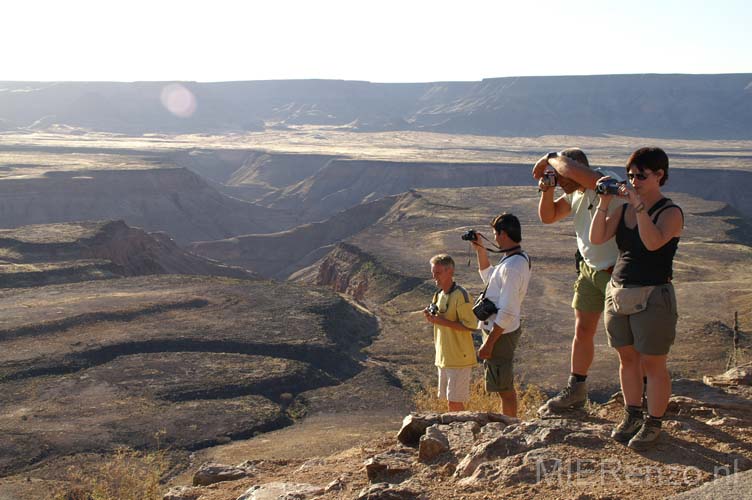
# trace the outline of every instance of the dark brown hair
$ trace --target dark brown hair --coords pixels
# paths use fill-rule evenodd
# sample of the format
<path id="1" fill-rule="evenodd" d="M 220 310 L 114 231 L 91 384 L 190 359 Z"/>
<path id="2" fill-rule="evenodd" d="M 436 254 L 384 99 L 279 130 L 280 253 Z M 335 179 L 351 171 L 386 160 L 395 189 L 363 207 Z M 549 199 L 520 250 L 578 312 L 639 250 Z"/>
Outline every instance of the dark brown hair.
<path id="1" fill-rule="evenodd" d="M 669 175 L 669 160 L 667 155 L 662 149 L 655 147 L 645 147 L 637 150 L 632 153 L 627 161 L 626 166 L 627 173 L 631 167 L 637 168 L 642 174 L 646 169 L 654 172 L 663 171 L 663 175 L 659 182 L 659 186 L 663 186 L 668 179 Z"/>
<path id="2" fill-rule="evenodd" d="M 521 226 L 518 218 L 510 213 L 503 213 L 496 217 L 491 221 L 491 225 L 497 233 L 506 232 L 510 239 L 518 243 L 522 240 L 521 231 Z"/>

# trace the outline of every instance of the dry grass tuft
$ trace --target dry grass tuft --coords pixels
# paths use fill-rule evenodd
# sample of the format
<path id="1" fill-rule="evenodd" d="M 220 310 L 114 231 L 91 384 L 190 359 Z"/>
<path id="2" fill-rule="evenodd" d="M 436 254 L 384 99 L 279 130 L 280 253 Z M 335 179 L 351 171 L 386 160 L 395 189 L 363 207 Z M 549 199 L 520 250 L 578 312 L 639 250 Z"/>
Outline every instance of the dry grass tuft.
<path id="1" fill-rule="evenodd" d="M 89 468 L 69 468 L 68 473 L 68 484 L 63 490 L 58 492 L 53 496 L 54 500 L 160 500 L 164 497 L 160 480 L 168 469 L 168 461 L 164 451 L 142 453 L 126 448 L 119 448 L 109 459 Z"/>
<path id="2" fill-rule="evenodd" d="M 546 400 L 546 395 L 535 384 L 528 384 L 523 387 L 518 380 L 515 384 L 518 402 L 518 417 L 523 420 L 537 419 L 537 410 Z M 499 412 L 499 397 L 493 393 L 485 393 L 483 378 L 478 378 L 471 385 L 470 401 L 466 406 L 466 410 L 484 412 Z M 443 413 L 447 411 L 447 402 L 437 398 L 435 387 L 423 387 L 413 398 L 417 411 Z"/>

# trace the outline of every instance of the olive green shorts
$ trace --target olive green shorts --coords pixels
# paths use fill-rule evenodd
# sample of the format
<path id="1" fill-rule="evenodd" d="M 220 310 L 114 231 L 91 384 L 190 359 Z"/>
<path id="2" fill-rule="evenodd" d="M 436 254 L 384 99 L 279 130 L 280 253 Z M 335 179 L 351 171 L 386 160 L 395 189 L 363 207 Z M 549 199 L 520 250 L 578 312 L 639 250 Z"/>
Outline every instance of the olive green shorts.
<path id="1" fill-rule="evenodd" d="M 642 354 L 653 355 L 667 355 L 676 335 L 676 326 L 678 317 L 675 293 L 672 283 L 656 286 L 649 296 L 646 309 L 640 312 L 629 315 L 620 315 L 615 313 L 610 305 L 606 307 L 604 319 L 609 345 L 614 348 L 624 347 L 630 345 L 634 346 L 635 350 Z M 609 295 L 607 303 L 611 300 Z"/>
<path id="2" fill-rule="evenodd" d="M 611 274 L 604 270 L 597 271 L 582 261 L 579 266 L 580 271 L 574 285 L 574 294 L 572 302 L 572 308 L 578 310 L 589 312 L 601 312 L 604 310 L 605 294 L 606 287 L 611 278 Z"/>
<path id="3" fill-rule="evenodd" d="M 519 340 L 521 333 L 521 328 L 512 332 L 503 334 L 497 341 L 494 346 L 491 358 L 483 361 L 485 380 L 485 389 L 487 393 L 496 392 L 506 392 L 514 389 L 514 356 Z M 483 332 L 484 342 L 487 337 L 487 333 Z"/>

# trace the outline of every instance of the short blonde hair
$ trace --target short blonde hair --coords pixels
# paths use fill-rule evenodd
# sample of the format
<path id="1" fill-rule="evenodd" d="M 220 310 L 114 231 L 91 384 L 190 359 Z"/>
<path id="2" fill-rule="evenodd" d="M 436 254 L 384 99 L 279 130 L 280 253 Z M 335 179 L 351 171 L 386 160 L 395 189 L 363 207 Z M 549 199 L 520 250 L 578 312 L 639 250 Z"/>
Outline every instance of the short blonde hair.
<path id="1" fill-rule="evenodd" d="M 440 265 L 453 268 L 455 267 L 455 263 L 453 259 L 450 255 L 446 254 L 437 254 L 430 259 L 430 263 L 433 265 Z"/>

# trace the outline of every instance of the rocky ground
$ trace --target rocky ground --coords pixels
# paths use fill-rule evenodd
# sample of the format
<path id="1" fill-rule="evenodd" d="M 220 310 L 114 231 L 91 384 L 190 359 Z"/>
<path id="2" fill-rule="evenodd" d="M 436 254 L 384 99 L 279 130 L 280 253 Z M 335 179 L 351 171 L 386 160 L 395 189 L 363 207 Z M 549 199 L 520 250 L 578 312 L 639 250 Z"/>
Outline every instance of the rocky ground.
<path id="1" fill-rule="evenodd" d="M 607 403 L 590 405 L 587 410 L 521 422 L 498 414 L 464 412 L 444 414 L 412 414 L 406 418 L 400 431 L 332 455 L 309 459 L 248 460 L 233 466 L 206 463 L 194 471 L 193 485 L 175 486 L 164 500 L 246 500 L 267 498 L 408 499 L 540 498 L 565 499 L 666 498 L 716 479 L 752 469 L 752 364 L 705 381 L 683 379 L 675 381 L 662 437 L 656 447 L 646 452 L 635 452 L 608 437 L 624 406 L 618 394 Z"/>

